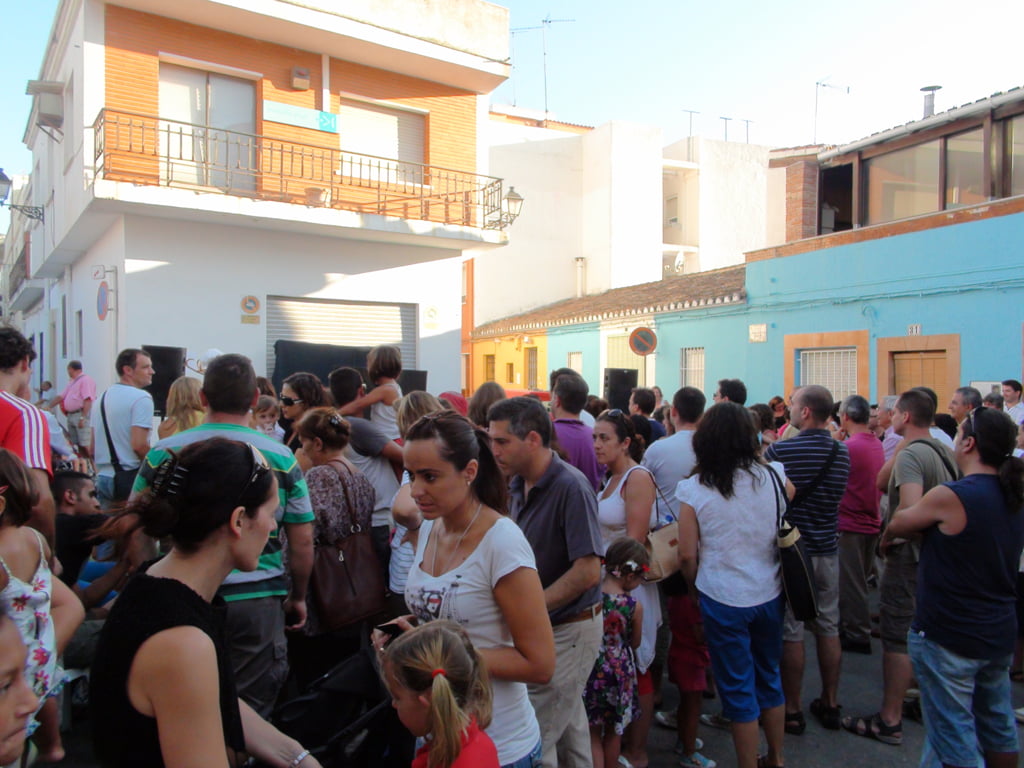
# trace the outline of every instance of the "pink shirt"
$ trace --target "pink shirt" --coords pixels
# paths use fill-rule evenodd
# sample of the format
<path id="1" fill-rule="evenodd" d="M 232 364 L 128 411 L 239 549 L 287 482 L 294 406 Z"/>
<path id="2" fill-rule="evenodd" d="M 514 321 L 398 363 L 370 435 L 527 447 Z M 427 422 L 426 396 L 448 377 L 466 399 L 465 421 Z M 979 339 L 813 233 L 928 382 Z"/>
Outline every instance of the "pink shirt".
<path id="1" fill-rule="evenodd" d="M 62 407 L 66 414 L 82 410 L 86 400 L 96 400 L 96 386 L 94 380 L 86 374 L 83 373 L 71 380 L 61 395 Z"/>
<path id="2" fill-rule="evenodd" d="M 867 534 L 877 534 L 880 529 L 879 502 L 882 493 L 876 487 L 877 476 L 885 461 L 884 449 L 878 438 L 869 432 L 853 434 L 845 441 L 850 457 L 850 469 L 846 490 L 840 502 L 838 528 L 840 532 Z"/>

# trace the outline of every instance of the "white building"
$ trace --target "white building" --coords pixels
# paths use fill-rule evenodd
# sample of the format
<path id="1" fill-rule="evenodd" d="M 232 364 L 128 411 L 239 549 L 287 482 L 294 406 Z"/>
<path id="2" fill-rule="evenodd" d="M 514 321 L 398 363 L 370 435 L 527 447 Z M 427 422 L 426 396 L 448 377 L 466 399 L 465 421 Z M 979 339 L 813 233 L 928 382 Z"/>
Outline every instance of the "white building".
<path id="1" fill-rule="evenodd" d="M 210 348 L 247 353 L 261 373 L 274 371 L 274 341 L 289 340 L 361 347 L 390 342 L 402 346 L 405 368 L 428 370 L 431 391 L 459 388 L 462 253 L 503 246 L 508 238 L 495 226 L 506 187 L 488 174 L 488 156 L 477 140 L 487 124 L 486 95 L 508 76 L 508 11 L 481 0 L 364 0 L 350 3 L 225 0 L 189 0 L 170 4 L 149 0 L 61 0 L 35 92 L 24 140 L 35 156 L 30 202 L 45 209 L 45 222 L 28 227 L 27 280 L 7 288 L 17 319 L 41 347 L 43 375 L 62 385 L 66 360 L 79 357 L 102 386 L 114 379 L 113 360 L 119 348 L 147 345 L 182 347 L 193 360 Z M 9 239 L 28 223 L 15 213 Z"/>

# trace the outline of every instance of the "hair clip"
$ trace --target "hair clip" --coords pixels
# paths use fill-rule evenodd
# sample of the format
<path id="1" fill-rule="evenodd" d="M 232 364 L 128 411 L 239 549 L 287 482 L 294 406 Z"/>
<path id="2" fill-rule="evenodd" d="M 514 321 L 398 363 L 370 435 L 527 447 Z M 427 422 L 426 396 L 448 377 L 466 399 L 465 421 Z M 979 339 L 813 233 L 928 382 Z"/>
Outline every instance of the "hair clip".
<path id="1" fill-rule="evenodd" d="M 177 455 L 172 452 L 157 468 L 152 484 L 152 492 L 159 497 L 169 497 L 179 494 L 186 480 L 189 470 L 180 464 Z"/>
<path id="2" fill-rule="evenodd" d="M 329 423 L 333 426 L 339 428 L 343 426 L 343 419 L 336 413 L 332 413 L 329 419 Z"/>

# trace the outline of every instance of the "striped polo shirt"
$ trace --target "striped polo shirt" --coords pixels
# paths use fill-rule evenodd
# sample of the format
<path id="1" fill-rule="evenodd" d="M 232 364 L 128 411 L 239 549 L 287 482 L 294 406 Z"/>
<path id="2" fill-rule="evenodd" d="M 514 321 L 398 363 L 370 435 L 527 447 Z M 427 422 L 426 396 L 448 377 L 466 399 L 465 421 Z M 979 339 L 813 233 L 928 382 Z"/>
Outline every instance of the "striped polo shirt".
<path id="1" fill-rule="evenodd" d="M 786 474 L 798 492 L 814 481 L 827 460 L 835 444 L 839 449 L 831 466 L 824 476 L 801 501 L 790 506 L 788 518 L 799 530 L 807 545 L 808 553 L 816 556 L 835 555 L 838 548 L 838 508 L 846 489 L 850 466 L 849 453 L 846 446 L 835 441 L 826 429 L 805 429 L 795 437 L 772 444 L 765 453 L 766 460 L 781 462 L 785 468 Z"/>
<path id="2" fill-rule="evenodd" d="M 310 523 L 314 520 L 306 482 L 290 449 L 260 432 L 241 426 L 230 424 L 204 424 L 160 440 L 149 452 L 141 465 L 133 487 L 133 494 L 140 493 L 150 487 L 157 468 L 168 455 L 168 450 L 182 447 L 210 438 L 217 437 L 252 444 L 263 454 L 277 479 L 280 503 L 276 514 L 279 524 Z M 277 528 L 272 532 L 260 557 L 257 569 L 251 572 L 231 571 L 218 593 L 226 601 L 288 595 L 288 588 L 282 556 L 282 545 Z"/>

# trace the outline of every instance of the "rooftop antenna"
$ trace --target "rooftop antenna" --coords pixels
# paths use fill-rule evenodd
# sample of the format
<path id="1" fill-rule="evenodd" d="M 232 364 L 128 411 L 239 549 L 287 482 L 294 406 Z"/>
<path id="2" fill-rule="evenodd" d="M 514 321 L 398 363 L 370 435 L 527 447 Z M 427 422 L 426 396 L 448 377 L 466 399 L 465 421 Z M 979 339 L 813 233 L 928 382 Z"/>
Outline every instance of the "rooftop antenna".
<path id="1" fill-rule="evenodd" d="M 923 118 L 927 118 L 933 116 L 935 112 L 935 92 L 943 87 L 939 85 L 931 85 L 920 88 L 920 91 L 924 93 Z"/>
<path id="2" fill-rule="evenodd" d="M 850 86 L 839 86 L 831 84 L 827 82 L 831 76 L 830 75 L 815 83 L 815 98 L 814 121 L 813 139 L 812 144 L 817 144 L 817 131 L 818 115 L 819 93 L 822 88 L 829 88 L 841 91 L 847 94 L 850 94 Z"/>
<path id="3" fill-rule="evenodd" d="M 724 122 L 724 140 L 728 143 L 728 122 L 734 118 L 728 117 L 720 117 Z"/>
<path id="4" fill-rule="evenodd" d="M 746 140 L 747 145 L 750 143 L 749 138 L 749 125 L 755 121 L 748 119 L 741 119 L 745 124 Z"/>
<path id="5" fill-rule="evenodd" d="M 695 114 L 699 114 L 701 112 L 687 109 L 683 109 L 684 112 L 689 113 L 689 136 L 692 137 L 693 135 L 693 117 Z"/>
<path id="6" fill-rule="evenodd" d="M 542 20 L 539 26 L 516 28 L 512 30 L 513 34 L 517 32 L 536 30 L 541 30 L 542 34 L 543 74 L 544 96 L 544 119 L 547 120 L 549 112 L 548 107 L 548 93 L 547 60 L 546 31 L 549 26 L 554 23 L 574 23 L 576 19 L 552 19 L 549 14 L 546 18 Z"/>

